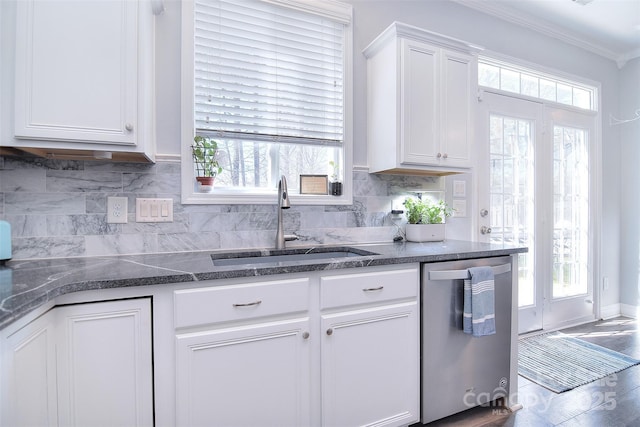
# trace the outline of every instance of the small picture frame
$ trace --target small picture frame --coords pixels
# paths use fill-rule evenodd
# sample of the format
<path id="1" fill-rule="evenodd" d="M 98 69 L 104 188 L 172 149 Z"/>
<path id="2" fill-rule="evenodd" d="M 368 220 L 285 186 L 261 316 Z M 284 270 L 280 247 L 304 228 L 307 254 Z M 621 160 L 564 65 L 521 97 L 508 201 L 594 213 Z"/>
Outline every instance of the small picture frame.
<path id="1" fill-rule="evenodd" d="M 300 175 L 300 194 L 317 195 L 328 195 L 328 175 Z"/>

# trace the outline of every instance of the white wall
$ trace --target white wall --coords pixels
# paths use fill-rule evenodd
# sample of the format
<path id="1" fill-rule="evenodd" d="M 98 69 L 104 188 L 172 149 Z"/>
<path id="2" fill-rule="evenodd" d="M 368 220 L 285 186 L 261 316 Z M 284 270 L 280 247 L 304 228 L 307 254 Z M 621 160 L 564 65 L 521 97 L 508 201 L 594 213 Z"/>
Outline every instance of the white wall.
<path id="1" fill-rule="evenodd" d="M 622 231 L 621 236 L 621 250 L 620 275 L 622 279 L 620 301 L 627 309 L 632 308 L 636 316 L 640 315 L 638 311 L 640 307 L 640 176 L 638 169 L 640 162 L 640 119 L 636 121 L 615 126 L 620 130 L 621 145 L 621 205 L 620 227 Z M 632 119 L 640 108 L 640 57 L 624 65 L 620 73 L 620 107 L 616 118 L 623 119 Z"/>

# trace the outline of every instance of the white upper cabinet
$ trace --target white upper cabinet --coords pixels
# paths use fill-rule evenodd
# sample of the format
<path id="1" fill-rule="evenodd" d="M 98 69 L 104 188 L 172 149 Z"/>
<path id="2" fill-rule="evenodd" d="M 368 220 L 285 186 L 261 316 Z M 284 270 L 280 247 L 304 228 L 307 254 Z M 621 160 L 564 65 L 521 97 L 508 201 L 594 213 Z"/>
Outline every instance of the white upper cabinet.
<path id="1" fill-rule="evenodd" d="M 414 27 L 395 22 L 388 28 L 364 50 L 367 61 L 368 96 L 367 133 L 370 172 L 442 175 L 465 171 L 472 166 L 470 156 L 473 134 L 473 100 L 477 93 L 477 52 L 479 48 L 463 42 Z"/>
<path id="2" fill-rule="evenodd" d="M 153 92 L 154 88 L 153 69 L 153 13 L 150 1 L 110 0 L 86 1 L 74 0 L 68 1 L 54 0 L 50 1 L 24 0 L 16 3 L 14 102 L 14 146 L 23 149 L 42 149 L 45 154 L 59 150 L 85 150 L 127 153 L 133 158 L 153 160 L 154 154 Z"/>

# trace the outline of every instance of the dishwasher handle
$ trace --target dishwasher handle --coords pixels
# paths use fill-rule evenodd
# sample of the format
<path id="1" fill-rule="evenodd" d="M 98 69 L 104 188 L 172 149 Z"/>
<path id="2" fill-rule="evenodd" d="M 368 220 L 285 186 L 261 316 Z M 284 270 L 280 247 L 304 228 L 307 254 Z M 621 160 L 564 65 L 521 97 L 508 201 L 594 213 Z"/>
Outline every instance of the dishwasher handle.
<path id="1" fill-rule="evenodd" d="M 462 270 L 455 270 L 429 271 L 429 280 L 437 281 L 438 280 L 449 280 L 470 279 L 471 277 L 469 272 L 466 268 Z M 509 272 L 511 271 L 511 263 L 501 265 L 492 267 L 493 272 L 494 276 L 497 275 Z"/>

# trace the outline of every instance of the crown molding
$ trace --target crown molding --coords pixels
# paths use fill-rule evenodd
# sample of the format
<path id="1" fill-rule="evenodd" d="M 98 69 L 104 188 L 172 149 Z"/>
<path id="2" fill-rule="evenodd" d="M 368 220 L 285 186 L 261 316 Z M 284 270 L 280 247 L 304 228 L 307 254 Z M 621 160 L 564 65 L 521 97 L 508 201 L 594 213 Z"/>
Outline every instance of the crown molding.
<path id="1" fill-rule="evenodd" d="M 531 16 L 527 16 L 503 5 L 498 5 L 484 1 L 472 0 L 450 0 L 450 1 L 475 10 L 532 30 L 553 38 L 560 40 L 616 62 L 619 69 L 629 60 L 640 56 L 640 49 L 624 54 L 619 54 L 595 43 L 585 41 L 569 32 Z"/>

